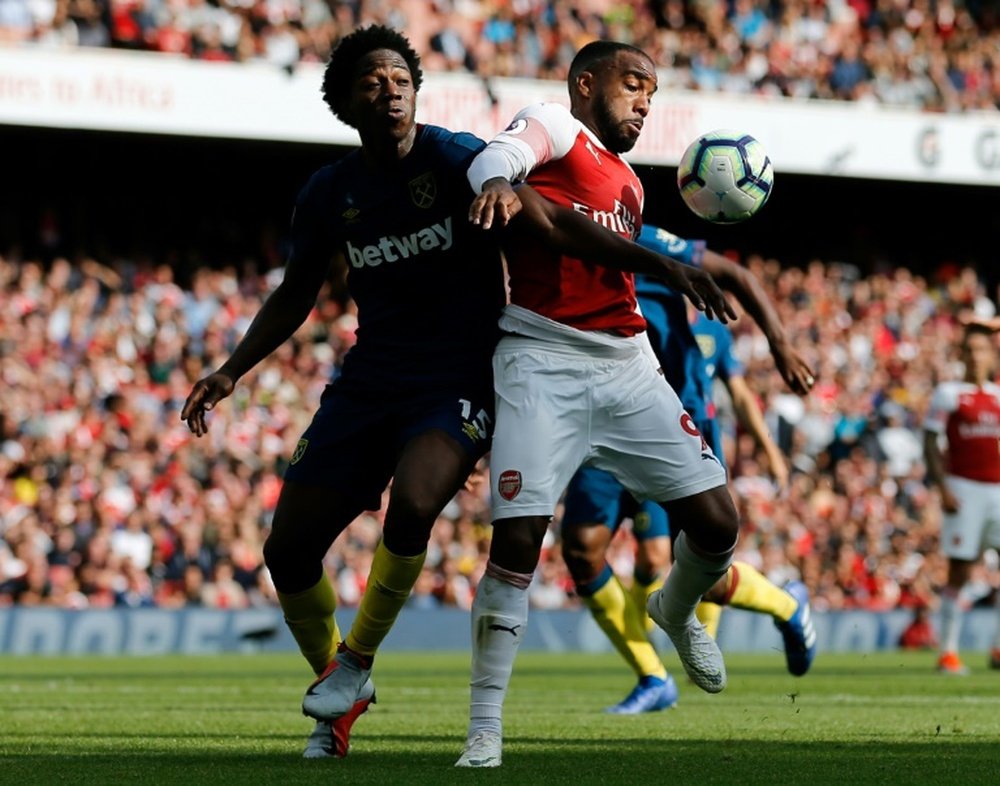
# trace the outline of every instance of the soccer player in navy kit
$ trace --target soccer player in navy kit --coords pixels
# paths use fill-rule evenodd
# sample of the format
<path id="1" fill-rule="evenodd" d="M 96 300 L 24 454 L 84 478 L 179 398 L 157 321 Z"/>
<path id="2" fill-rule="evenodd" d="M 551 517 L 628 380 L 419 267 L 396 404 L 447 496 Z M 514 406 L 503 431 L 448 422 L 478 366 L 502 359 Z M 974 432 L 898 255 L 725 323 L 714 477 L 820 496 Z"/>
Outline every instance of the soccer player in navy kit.
<path id="1" fill-rule="evenodd" d="M 469 163 L 485 143 L 471 135 L 415 123 L 414 111 L 422 76 L 417 55 L 403 35 L 382 26 L 358 29 L 339 43 L 325 71 L 323 97 L 335 116 L 359 131 L 361 147 L 315 173 L 299 195 L 292 223 L 292 249 L 281 285 L 272 293 L 226 364 L 196 384 L 180 415 L 197 436 L 206 432 L 206 412 L 231 393 L 237 380 L 293 334 L 309 314 L 335 254 L 347 261 L 349 290 L 358 307 L 357 341 L 346 357 L 341 374 L 324 392 L 318 411 L 292 455 L 264 553 L 287 623 L 317 678 L 303 700 L 303 710 L 318 721 L 304 753 L 307 757 L 344 756 L 352 723 L 375 698 L 368 674 L 375 651 L 395 620 L 421 570 L 431 526 L 490 446 L 494 407 L 491 356 L 499 334 L 497 320 L 505 298 L 500 254 L 494 238 L 469 224 L 466 217 L 473 194 L 465 177 Z M 343 642 L 334 617 L 335 594 L 321 562 L 335 538 L 363 511 L 377 509 L 389 480 L 393 479 L 382 539 L 376 551 L 356 620 Z"/>
<path id="2" fill-rule="evenodd" d="M 665 510 L 654 502 L 637 502 L 610 473 L 584 466 L 573 478 L 567 490 L 562 526 L 564 558 L 576 583 L 576 590 L 612 643 L 640 679 L 634 690 L 621 702 L 607 709 L 617 715 L 663 710 L 677 703 L 677 689 L 647 637 L 646 596 L 663 583 L 659 575 L 669 562 L 669 526 Z M 715 348 L 724 350 L 728 329 L 716 321 L 699 319 L 691 325 L 685 299 L 655 278 L 636 276 L 636 291 L 652 345 L 669 381 L 694 424 L 720 460 L 723 454 L 712 394 L 712 369 L 695 336 L 696 325 L 718 337 Z M 751 566 L 738 560 L 705 596 L 713 601 L 773 615 L 784 637 L 789 670 L 800 676 L 809 668 L 815 649 L 808 607 L 808 593 L 800 582 L 781 590 Z M 655 227 L 643 226 L 638 243 L 694 266 L 704 265 L 723 287 L 735 292 L 750 312 L 762 320 L 771 342 L 777 364 L 792 390 L 805 394 L 813 382 L 808 367 L 784 339 L 784 333 L 770 304 L 747 272 L 725 258 L 704 249 L 704 243 L 686 241 Z M 631 591 L 627 593 L 606 561 L 605 552 L 613 534 L 627 516 L 633 518 L 633 533 L 640 544 Z M 716 603 L 698 605 L 698 617 L 704 622 L 705 611 Z M 766 431 L 753 430 L 760 441 L 768 440 Z"/>

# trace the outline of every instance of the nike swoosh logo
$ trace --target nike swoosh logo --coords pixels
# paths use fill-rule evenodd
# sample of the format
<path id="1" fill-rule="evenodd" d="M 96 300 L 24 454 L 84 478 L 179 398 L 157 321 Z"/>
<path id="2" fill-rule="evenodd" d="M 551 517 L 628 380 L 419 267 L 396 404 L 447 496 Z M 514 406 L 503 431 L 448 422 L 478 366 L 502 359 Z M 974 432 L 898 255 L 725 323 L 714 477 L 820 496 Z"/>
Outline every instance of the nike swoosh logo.
<path id="1" fill-rule="evenodd" d="M 484 766 L 496 760 L 496 757 L 490 757 L 483 759 L 469 759 L 470 763 L 474 766 Z"/>

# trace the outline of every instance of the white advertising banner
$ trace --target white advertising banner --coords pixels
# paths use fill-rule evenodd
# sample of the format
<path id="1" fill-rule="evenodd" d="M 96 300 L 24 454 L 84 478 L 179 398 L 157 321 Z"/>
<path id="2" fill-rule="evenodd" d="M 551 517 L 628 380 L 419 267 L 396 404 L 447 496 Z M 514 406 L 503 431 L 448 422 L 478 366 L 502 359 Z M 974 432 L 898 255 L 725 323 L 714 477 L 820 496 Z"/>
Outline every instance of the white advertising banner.
<path id="1" fill-rule="evenodd" d="M 30 47 L 0 48 L 0 124 L 355 145 L 358 137 L 329 114 L 319 95 L 323 67 L 315 64 L 302 64 L 292 74 L 265 64 L 206 63 L 165 55 L 97 50 L 53 50 Z M 777 172 L 986 185 L 1000 185 L 1000 112 L 953 115 L 931 114 L 835 102 L 812 102 L 663 90 L 657 95 L 640 142 L 628 158 L 636 164 L 675 165 L 687 144 L 702 132 L 726 127 L 756 136 L 768 150 Z M 467 74 L 429 74 L 420 96 L 419 119 L 488 138 L 506 125 L 517 110 L 533 101 L 568 101 L 564 84 L 524 80 L 492 80 L 489 86 Z"/>

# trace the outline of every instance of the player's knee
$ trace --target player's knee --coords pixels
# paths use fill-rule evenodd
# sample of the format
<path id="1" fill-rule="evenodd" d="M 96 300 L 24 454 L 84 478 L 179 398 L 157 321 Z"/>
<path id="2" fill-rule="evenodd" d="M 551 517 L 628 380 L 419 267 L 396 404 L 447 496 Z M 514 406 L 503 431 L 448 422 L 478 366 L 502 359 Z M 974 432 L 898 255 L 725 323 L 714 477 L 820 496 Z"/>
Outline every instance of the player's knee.
<path id="1" fill-rule="evenodd" d="M 493 536 L 491 543 L 490 560 L 500 567 L 519 573 L 532 573 L 537 565 L 541 547 L 548 523 L 548 517 L 525 517 L 494 522 Z"/>
<path id="2" fill-rule="evenodd" d="M 438 495 L 426 489 L 404 488 L 394 488 L 386 514 L 386 526 L 392 526 L 396 521 L 409 527 L 416 525 L 426 525 L 428 531 L 440 513 L 446 501 L 442 501 Z"/>
<path id="3" fill-rule="evenodd" d="M 599 572 L 605 561 L 605 550 L 595 543 L 589 543 L 573 537 L 565 537 L 562 544 L 562 554 L 568 570 L 575 581 L 585 581 L 592 577 Z"/>
<path id="4" fill-rule="evenodd" d="M 383 531 L 383 542 L 386 549 L 392 554 L 403 557 L 415 556 L 426 551 L 430 536 L 431 527 L 418 524 L 401 525 L 391 521 L 387 518 Z"/>
<path id="5" fill-rule="evenodd" d="M 298 546 L 294 538 L 283 537 L 272 531 L 264 543 L 263 552 L 264 560 L 276 589 L 281 592 L 289 594 L 307 589 L 315 584 L 319 577 L 314 571 L 308 570 L 311 555 Z M 310 561 L 316 562 L 321 571 L 321 560 L 314 558 Z"/>
<path id="6" fill-rule="evenodd" d="M 682 502 L 684 511 L 682 515 L 671 520 L 690 522 L 684 528 L 689 541 L 706 553 L 723 553 L 733 548 L 737 542 L 739 529 L 739 517 L 730 495 L 724 486 L 703 493 Z"/>

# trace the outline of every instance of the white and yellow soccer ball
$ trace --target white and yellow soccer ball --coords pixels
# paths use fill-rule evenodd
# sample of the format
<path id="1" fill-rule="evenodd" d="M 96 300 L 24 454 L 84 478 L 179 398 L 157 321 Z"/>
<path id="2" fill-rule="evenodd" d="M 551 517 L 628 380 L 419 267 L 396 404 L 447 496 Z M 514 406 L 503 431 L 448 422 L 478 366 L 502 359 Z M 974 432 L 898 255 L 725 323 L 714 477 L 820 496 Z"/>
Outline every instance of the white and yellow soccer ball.
<path id="1" fill-rule="evenodd" d="M 703 219 L 716 223 L 725 224 L 741 222 L 756 214 L 767 201 L 773 188 L 773 169 L 770 159 L 760 142 L 750 135 L 730 130 L 717 130 L 702 135 L 687 148 L 679 163 L 677 181 L 682 198 L 691 210 Z"/>

